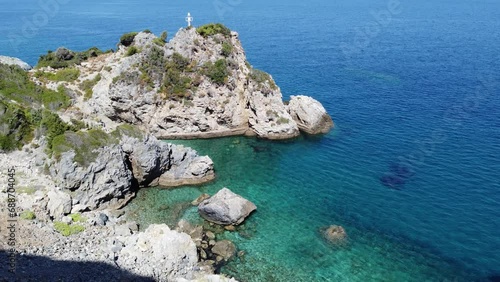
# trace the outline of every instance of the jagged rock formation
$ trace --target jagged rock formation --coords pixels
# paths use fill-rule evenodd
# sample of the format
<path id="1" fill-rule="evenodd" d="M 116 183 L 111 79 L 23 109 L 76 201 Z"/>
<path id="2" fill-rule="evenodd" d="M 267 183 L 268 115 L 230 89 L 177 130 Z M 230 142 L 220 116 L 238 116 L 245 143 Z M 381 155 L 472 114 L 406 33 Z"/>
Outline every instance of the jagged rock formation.
<path id="1" fill-rule="evenodd" d="M 33 68 L 27 63 L 17 58 L 4 56 L 0 56 L 0 64 L 12 65 L 16 65 L 25 70 L 29 70 Z"/>
<path id="2" fill-rule="evenodd" d="M 288 105 L 288 111 L 297 124 L 299 129 L 309 134 L 314 134 L 327 133 L 333 126 L 333 122 L 331 118 L 327 113 L 323 106 L 316 100 L 310 97 L 306 96 L 291 96 L 291 99 Z"/>
<path id="3" fill-rule="evenodd" d="M 214 178 L 213 163 L 210 158 L 198 155 L 193 149 L 161 142 L 152 136 L 137 137 L 122 136 L 118 144 L 114 144 L 112 139 L 94 149 L 83 151 L 71 148 L 76 144 L 86 143 L 86 139 L 94 138 L 90 142 L 96 142 L 94 137 L 67 133 L 59 138 L 64 139 L 64 143 L 55 147 L 55 151 L 66 150 L 54 158 L 50 171 L 56 184 L 70 192 L 74 203 L 91 210 L 106 208 L 120 208 L 134 196 L 137 188 L 154 185 L 173 186 L 206 182 Z"/>
<path id="4" fill-rule="evenodd" d="M 223 188 L 211 197 L 205 200 L 198 205 L 198 211 L 202 217 L 211 222 L 224 225 L 237 225 L 243 222 L 246 217 L 257 208 L 253 203 L 234 193 L 227 188 Z"/>

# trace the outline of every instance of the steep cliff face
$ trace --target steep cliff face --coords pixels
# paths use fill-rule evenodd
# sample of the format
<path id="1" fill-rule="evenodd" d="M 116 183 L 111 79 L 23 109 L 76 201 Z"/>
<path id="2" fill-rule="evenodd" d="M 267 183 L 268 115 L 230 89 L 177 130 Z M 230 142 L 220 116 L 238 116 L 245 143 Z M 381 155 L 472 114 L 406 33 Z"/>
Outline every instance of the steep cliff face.
<path id="1" fill-rule="evenodd" d="M 100 55 L 74 67 L 79 70 L 79 77 L 75 81 L 60 83 L 50 82 L 46 85 L 56 88 L 61 84 L 74 93 L 74 110 L 82 114 L 81 118 L 93 124 L 98 120 L 101 126 L 113 128 L 116 124 L 125 123 L 133 124 L 159 138 L 206 138 L 231 135 L 256 135 L 263 138 L 274 139 L 282 139 L 294 137 L 299 134 L 299 128 L 296 121 L 292 118 L 282 100 L 281 91 L 269 74 L 253 68 L 247 61 L 243 48 L 236 32 L 226 31 L 212 33 L 208 35 L 194 28 L 180 29 L 173 39 L 166 43 L 151 33 L 142 32 L 137 34 L 125 45 L 120 45 L 117 52 Z"/>

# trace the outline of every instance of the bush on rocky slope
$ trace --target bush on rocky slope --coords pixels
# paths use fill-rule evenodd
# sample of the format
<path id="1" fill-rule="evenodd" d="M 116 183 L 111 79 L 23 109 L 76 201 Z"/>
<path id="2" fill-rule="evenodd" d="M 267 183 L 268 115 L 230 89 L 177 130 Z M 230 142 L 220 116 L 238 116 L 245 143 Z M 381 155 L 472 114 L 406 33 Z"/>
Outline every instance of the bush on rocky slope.
<path id="1" fill-rule="evenodd" d="M 50 51 L 45 55 L 40 56 L 39 60 L 35 68 L 47 67 L 58 68 L 63 68 L 68 67 L 74 65 L 78 65 L 92 57 L 96 57 L 104 53 L 104 52 L 97 48 L 98 47 L 93 47 L 85 51 L 81 52 L 75 52 L 63 47 L 59 47 L 56 52 Z M 112 49 L 105 52 L 112 52 Z"/>
<path id="2" fill-rule="evenodd" d="M 13 100 L 20 104 L 30 107 L 36 108 L 38 104 L 43 104 L 45 108 L 55 110 L 69 106 L 70 102 L 69 96 L 63 91 L 54 91 L 38 85 L 31 81 L 27 72 L 16 66 L 11 66 L 0 64 L 0 95 L 9 100 Z"/>
<path id="3" fill-rule="evenodd" d="M 223 25 L 219 23 L 215 24 L 214 23 L 210 23 L 199 27 L 195 30 L 204 37 L 207 37 L 212 36 L 216 34 L 221 34 L 227 37 L 231 36 L 231 30 Z"/>

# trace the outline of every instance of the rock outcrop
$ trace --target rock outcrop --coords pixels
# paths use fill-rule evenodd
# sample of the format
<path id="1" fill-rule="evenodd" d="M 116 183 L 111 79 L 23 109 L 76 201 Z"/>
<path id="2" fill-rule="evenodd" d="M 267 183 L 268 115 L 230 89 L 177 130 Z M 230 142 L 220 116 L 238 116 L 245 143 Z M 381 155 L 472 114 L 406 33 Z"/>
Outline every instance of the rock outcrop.
<path id="1" fill-rule="evenodd" d="M 158 185 L 171 187 L 181 185 L 196 184 L 212 180 L 215 177 L 212 160 L 206 156 L 198 156 L 197 152 L 190 148 L 179 145 L 174 145 L 159 141 L 154 136 L 146 135 L 144 139 L 140 140 L 136 138 L 124 137 L 121 142 L 123 150 L 126 153 L 131 164 L 133 173 L 140 186 L 156 186 Z"/>
<path id="2" fill-rule="evenodd" d="M 333 122 L 331 118 L 328 114 L 323 106 L 316 100 L 310 97 L 306 96 L 291 96 L 288 106 L 288 111 L 294 120 L 298 124 L 299 129 L 309 134 L 314 134 L 327 133 L 334 126 Z"/>
<path id="3" fill-rule="evenodd" d="M 60 160 L 55 162 L 51 169 L 52 175 L 56 184 L 67 190 L 72 192 L 74 203 L 86 206 L 92 210 L 105 207 L 114 208 L 120 208 L 130 200 L 134 195 L 135 191 L 132 184 L 133 176 L 132 172 L 128 167 L 126 161 L 126 157 L 120 146 L 114 145 L 101 148 L 97 157 L 89 166 L 82 165 L 74 161 L 75 156 L 75 152 L 71 151 L 67 152 L 61 154 Z"/>
<path id="4" fill-rule="evenodd" d="M 174 186 L 186 184 L 197 184 L 214 179 L 213 161 L 207 156 L 197 156 L 197 152 L 190 148 L 165 143 L 152 136 L 136 137 L 122 136 L 118 144 L 106 144 L 84 156 L 78 156 L 86 159 L 89 164 L 75 161 L 77 153 L 70 147 L 86 141 L 78 140 L 83 136 L 68 133 L 64 136 L 73 143 L 64 145 L 67 151 L 60 154 L 59 158 L 55 158 L 50 170 L 56 184 L 70 192 L 73 197 L 73 203 L 92 210 L 106 208 L 120 208 L 132 198 L 139 187 L 162 185 L 167 186 Z M 95 159 L 91 160 L 93 154 Z"/>
<path id="5" fill-rule="evenodd" d="M 47 209 L 50 216 L 56 219 L 60 219 L 61 217 L 70 213 L 72 209 L 72 200 L 70 195 L 58 190 L 52 190 L 47 193 L 48 198 Z"/>
<path id="6" fill-rule="evenodd" d="M 247 216 L 257 208 L 253 203 L 234 193 L 227 188 L 223 188 L 209 199 L 205 200 L 198 205 L 198 211 L 202 217 L 211 222 L 223 225 L 238 225 L 242 223 Z"/>
<path id="7" fill-rule="evenodd" d="M 228 260 L 232 258 L 236 253 L 236 246 L 231 241 L 227 240 L 223 240 L 215 243 L 211 250 L 213 253 L 219 256 L 225 260 Z"/>
<path id="8" fill-rule="evenodd" d="M 4 56 L 0 56 L 0 64 L 12 65 L 16 65 L 25 70 L 29 70 L 33 68 L 27 63 L 17 58 Z"/>

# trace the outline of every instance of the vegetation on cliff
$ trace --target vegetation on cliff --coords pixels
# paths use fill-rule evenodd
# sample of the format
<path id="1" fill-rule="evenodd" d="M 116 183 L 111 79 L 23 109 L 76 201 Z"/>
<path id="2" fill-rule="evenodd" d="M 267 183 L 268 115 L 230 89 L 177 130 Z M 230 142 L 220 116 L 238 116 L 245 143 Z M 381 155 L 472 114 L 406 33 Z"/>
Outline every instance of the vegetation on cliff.
<path id="1" fill-rule="evenodd" d="M 50 51 L 45 55 L 40 56 L 39 60 L 35 68 L 47 67 L 51 67 L 56 69 L 60 68 L 64 68 L 75 65 L 78 65 L 92 57 L 96 57 L 105 53 L 96 47 L 93 47 L 85 51 L 81 52 L 75 52 L 63 47 L 59 47 L 55 52 Z M 105 52 L 108 53 L 113 51 L 111 49 Z"/>
<path id="2" fill-rule="evenodd" d="M 70 99 L 63 87 L 56 91 L 50 90 L 31 81 L 27 72 L 16 66 L 9 66 L 0 64 L 0 108 L 0 150 L 8 151 L 18 149 L 23 145 L 29 143 L 35 135 L 35 129 L 40 134 L 45 134 L 50 145 L 51 140 L 55 134 L 60 134 L 67 130 L 71 127 L 60 120 L 59 116 L 51 111 L 69 106 Z"/>
<path id="3" fill-rule="evenodd" d="M 74 151 L 75 153 L 74 161 L 83 166 L 87 166 L 95 160 L 99 154 L 98 149 L 111 145 L 118 144 L 120 139 L 124 136 L 129 136 L 138 138 L 142 138 L 143 135 L 141 131 L 130 125 L 121 125 L 114 131 L 109 134 L 99 129 L 94 129 L 83 131 L 74 132 L 72 131 L 66 131 L 54 138 L 52 144 L 52 150 L 53 156 L 58 160 L 63 152 Z"/>
<path id="4" fill-rule="evenodd" d="M 221 34 L 227 37 L 231 36 L 231 30 L 223 25 L 224 24 L 216 23 L 211 23 L 199 27 L 195 30 L 204 37 L 207 37 L 212 36 L 217 34 Z"/>

